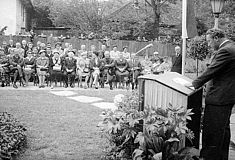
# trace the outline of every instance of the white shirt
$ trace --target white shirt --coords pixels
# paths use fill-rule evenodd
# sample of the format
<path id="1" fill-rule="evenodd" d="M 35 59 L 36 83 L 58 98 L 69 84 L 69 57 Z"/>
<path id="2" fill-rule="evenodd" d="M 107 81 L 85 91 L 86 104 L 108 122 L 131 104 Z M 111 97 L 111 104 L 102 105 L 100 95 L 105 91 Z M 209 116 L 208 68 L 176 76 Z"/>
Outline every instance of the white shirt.
<path id="1" fill-rule="evenodd" d="M 114 52 L 116 51 L 110 51 L 110 58 L 114 59 L 115 60 L 119 58 L 119 51 Z"/>

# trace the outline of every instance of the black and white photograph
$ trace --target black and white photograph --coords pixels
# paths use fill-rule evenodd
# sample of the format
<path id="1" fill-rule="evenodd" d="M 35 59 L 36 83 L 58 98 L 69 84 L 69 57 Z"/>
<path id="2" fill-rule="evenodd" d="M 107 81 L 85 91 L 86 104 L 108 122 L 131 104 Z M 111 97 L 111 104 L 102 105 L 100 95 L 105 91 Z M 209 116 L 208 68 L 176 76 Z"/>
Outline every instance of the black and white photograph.
<path id="1" fill-rule="evenodd" d="M 235 0 L 0 0 L 1 7 L 0 12 L 0 160 L 235 160 Z"/>

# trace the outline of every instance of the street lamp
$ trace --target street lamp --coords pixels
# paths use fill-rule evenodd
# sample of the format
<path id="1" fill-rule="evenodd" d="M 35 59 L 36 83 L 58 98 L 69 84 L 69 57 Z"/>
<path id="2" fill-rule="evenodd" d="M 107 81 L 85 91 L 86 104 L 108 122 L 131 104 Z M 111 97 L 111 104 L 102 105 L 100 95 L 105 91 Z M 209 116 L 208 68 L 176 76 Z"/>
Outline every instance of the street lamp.
<path id="1" fill-rule="evenodd" d="M 210 0 L 212 8 L 213 13 L 215 18 L 215 24 L 214 28 L 215 28 L 219 29 L 218 28 L 219 22 L 218 24 L 219 20 L 219 15 L 222 11 L 222 10 L 225 0 Z"/>

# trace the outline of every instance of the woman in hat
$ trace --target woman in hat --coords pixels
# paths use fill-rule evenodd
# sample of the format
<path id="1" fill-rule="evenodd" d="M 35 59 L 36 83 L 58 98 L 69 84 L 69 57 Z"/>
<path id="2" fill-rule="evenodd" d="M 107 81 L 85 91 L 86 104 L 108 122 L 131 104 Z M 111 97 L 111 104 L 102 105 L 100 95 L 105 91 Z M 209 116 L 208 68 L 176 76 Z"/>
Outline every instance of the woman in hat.
<path id="1" fill-rule="evenodd" d="M 27 56 L 24 60 L 24 65 L 23 69 L 25 77 L 26 85 L 27 86 L 28 86 L 28 82 L 31 77 L 32 73 L 36 72 L 35 71 L 35 68 L 36 58 L 34 57 L 32 52 L 31 51 L 27 51 Z"/>
<path id="2" fill-rule="evenodd" d="M 45 78 L 46 77 L 49 65 L 49 59 L 50 58 L 46 57 L 46 51 L 44 50 L 42 50 L 38 53 L 40 53 L 40 57 L 36 60 L 37 73 L 39 78 L 39 88 L 44 88 Z"/>

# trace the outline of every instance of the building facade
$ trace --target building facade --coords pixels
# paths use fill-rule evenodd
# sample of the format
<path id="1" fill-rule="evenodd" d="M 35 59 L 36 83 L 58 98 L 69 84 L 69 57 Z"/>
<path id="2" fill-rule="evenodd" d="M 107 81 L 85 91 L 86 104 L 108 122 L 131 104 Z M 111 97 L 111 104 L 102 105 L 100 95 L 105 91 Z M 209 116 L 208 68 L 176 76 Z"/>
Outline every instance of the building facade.
<path id="1" fill-rule="evenodd" d="M 0 0 L 0 6 L 2 6 L 1 10 L 0 11 L 0 29 L 4 28 L 3 27 L 7 26 L 7 30 L 5 32 L 6 35 L 12 34 L 13 35 L 17 35 L 21 33 L 24 34 L 24 32 L 29 30 L 31 27 L 31 21 L 33 14 L 33 8 L 31 0 Z"/>

